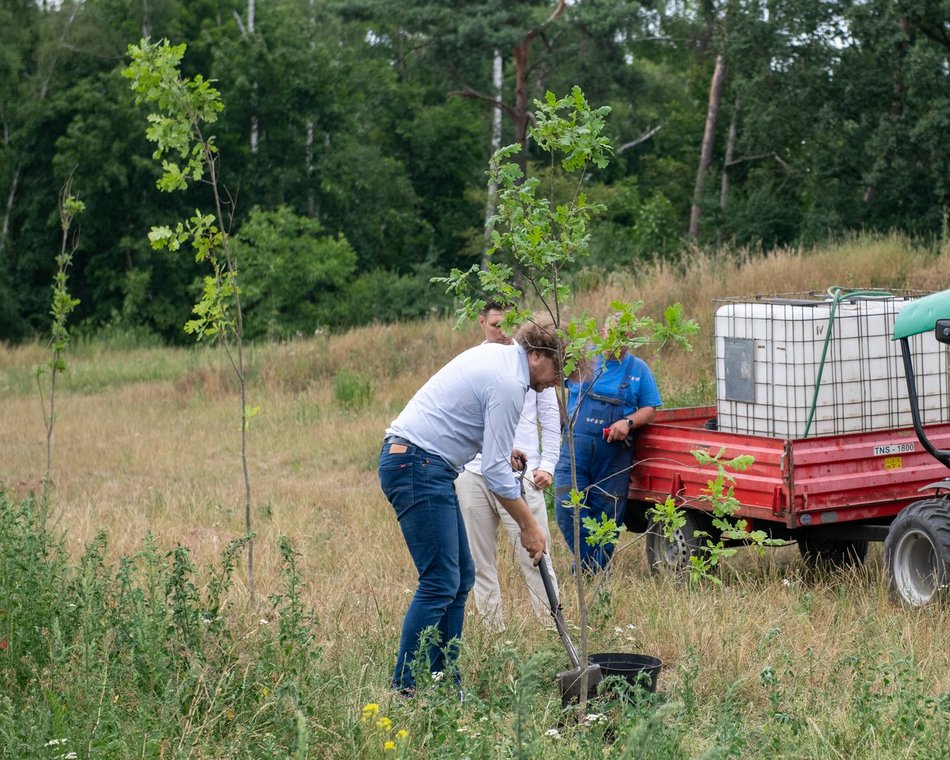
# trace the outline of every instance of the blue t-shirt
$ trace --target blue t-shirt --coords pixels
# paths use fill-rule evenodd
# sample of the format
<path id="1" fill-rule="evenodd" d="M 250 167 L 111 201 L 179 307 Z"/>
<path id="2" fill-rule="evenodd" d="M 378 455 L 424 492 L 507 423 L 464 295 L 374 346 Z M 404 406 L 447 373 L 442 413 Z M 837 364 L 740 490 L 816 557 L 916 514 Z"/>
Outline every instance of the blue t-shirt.
<path id="1" fill-rule="evenodd" d="M 589 389 L 586 398 L 593 394 L 621 400 L 623 408 L 623 415 L 628 416 L 640 408 L 649 406 L 660 407 L 662 402 L 656 382 L 646 362 L 631 354 L 626 354 L 622 360 L 613 359 L 603 360 L 599 359 L 594 369 L 595 381 L 582 383 L 568 381 L 568 413 L 573 414 L 582 391 Z"/>

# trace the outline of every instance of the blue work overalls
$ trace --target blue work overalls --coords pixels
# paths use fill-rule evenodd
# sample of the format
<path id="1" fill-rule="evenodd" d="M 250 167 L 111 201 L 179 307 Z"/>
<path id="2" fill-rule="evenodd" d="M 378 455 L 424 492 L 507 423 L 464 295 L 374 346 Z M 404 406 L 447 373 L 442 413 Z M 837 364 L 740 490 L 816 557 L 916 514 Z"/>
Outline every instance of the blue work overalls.
<path id="1" fill-rule="evenodd" d="M 604 438 L 604 429 L 625 416 L 625 405 L 629 405 L 630 389 L 629 355 L 623 360 L 618 384 L 605 388 L 603 383 L 597 383 L 597 392 L 591 392 L 589 383 L 582 384 L 577 390 L 580 408 L 575 420 L 574 429 L 575 459 L 578 491 L 583 495 L 586 508 L 581 510 L 581 518 L 590 517 L 600 521 L 602 513 L 612 517 L 618 525 L 622 524 L 626 505 L 632 457 L 632 431 L 624 442 L 608 443 Z M 556 488 L 555 506 L 558 525 L 569 547 L 574 550 L 573 512 L 569 497 L 571 487 L 569 443 L 565 435 L 555 473 Z M 586 538 L 590 532 L 581 524 L 580 554 L 583 568 L 595 572 L 604 568 L 612 555 L 613 546 L 602 547 L 588 545 Z"/>

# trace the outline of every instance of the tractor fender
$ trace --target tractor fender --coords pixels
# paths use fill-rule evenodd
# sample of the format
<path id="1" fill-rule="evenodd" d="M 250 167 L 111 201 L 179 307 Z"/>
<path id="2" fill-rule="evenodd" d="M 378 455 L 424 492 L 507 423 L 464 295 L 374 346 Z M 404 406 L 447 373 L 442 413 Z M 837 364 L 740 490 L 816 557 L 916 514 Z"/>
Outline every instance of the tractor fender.
<path id="1" fill-rule="evenodd" d="M 935 489 L 939 492 L 941 490 L 950 491 L 950 478 L 948 478 L 919 488 L 917 492 L 922 492 Z"/>

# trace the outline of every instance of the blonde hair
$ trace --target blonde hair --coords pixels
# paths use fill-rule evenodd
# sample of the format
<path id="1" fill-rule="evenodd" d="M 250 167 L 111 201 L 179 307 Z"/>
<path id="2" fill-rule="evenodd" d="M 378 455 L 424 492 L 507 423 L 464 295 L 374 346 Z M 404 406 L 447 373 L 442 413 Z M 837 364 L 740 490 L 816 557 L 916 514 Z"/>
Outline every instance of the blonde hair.
<path id="1" fill-rule="evenodd" d="M 553 321 L 547 316 L 534 317 L 520 326 L 513 338 L 528 352 L 533 352 L 548 356 L 556 362 L 560 361 L 563 350 L 563 342 L 558 335 Z"/>

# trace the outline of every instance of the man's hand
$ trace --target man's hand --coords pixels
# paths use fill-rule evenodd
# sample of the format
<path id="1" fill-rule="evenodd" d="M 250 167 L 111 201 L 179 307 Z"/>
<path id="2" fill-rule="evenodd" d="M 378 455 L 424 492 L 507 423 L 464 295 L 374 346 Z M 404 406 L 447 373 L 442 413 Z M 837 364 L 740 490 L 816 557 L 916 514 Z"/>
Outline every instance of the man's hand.
<path id="1" fill-rule="evenodd" d="M 553 477 L 551 473 L 540 469 L 533 471 L 533 483 L 539 490 L 543 490 L 549 487 L 553 481 Z"/>
<path id="2" fill-rule="evenodd" d="M 531 557 L 536 567 L 539 564 L 547 547 L 544 534 L 537 522 L 532 519 L 532 524 L 525 529 L 521 529 L 520 540 L 522 545 Z"/>
<path id="3" fill-rule="evenodd" d="M 630 428 L 626 418 L 623 418 L 610 425 L 607 441 L 611 443 L 624 441 L 629 434 Z"/>
<path id="4" fill-rule="evenodd" d="M 527 455 L 522 451 L 517 449 L 513 449 L 511 455 L 511 466 L 513 471 L 520 472 L 526 469 L 527 465 Z"/>
<path id="5" fill-rule="evenodd" d="M 541 558 L 546 550 L 546 541 L 544 532 L 532 514 L 528 505 L 521 496 L 515 499 L 505 498 L 499 494 L 494 494 L 501 506 L 508 512 L 518 525 L 520 530 L 520 542 L 536 565 L 540 562 Z"/>

